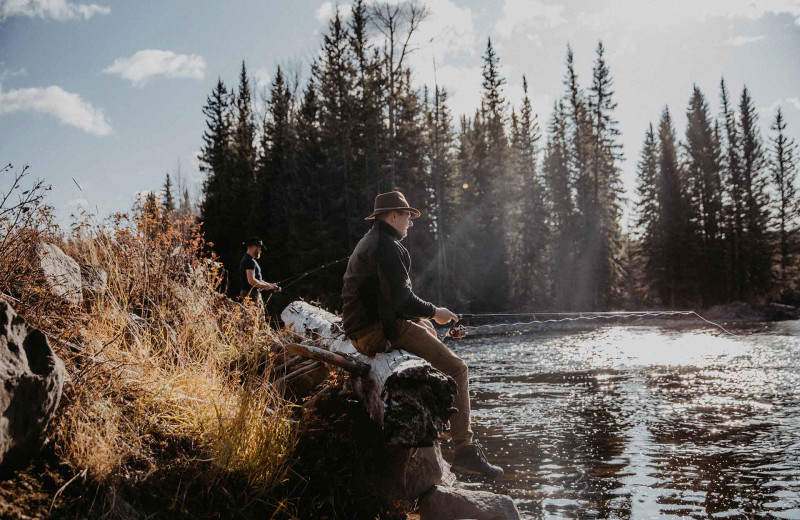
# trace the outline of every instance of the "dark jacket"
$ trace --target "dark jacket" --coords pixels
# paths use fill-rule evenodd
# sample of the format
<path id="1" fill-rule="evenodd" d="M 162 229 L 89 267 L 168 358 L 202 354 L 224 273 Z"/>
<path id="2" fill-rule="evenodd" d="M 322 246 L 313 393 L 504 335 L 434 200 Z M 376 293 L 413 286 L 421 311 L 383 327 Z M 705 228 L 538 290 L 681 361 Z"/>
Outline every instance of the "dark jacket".
<path id="1" fill-rule="evenodd" d="M 409 274 L 411 264 L 409 252 L 400 242 L 401 238 L 389 224 L 376 220 L 374 225 L 357 244 L 349 260 L 345 275 L 342 295 L 343 301 L 343 326 L 348 336 L 353 337 L 368 327 L 380 322 L 383 326 L 385 339 L 391 340 L 395 338 L 395 320 L 402 318 L 432 318 L 436 309 L 434 305 L 421 299 L 413 293 Z"/>

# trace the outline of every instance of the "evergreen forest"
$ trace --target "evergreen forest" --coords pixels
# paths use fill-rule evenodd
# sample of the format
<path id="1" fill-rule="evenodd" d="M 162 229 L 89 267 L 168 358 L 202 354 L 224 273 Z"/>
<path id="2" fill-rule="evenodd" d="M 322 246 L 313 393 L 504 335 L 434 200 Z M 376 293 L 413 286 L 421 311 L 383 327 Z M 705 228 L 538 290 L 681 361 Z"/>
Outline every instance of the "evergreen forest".
<path id="1" fill-rule="evenodd" d="M 204 234 L 228 272 L 229 294 L 238 294 L 238 268 L 246 236 L 259 235 L 267 245 L 260 261 L 266 280 L 277 281 L 347 256 L 371 224 L 366 221 L 376 194 L 398 188 L 424 214 L 403 242 L 412 254 L 414 290 L 422 297 L 458 312 L 537 311 L 593 311 L 632 308 L 701 308 L 737 300 L 755 304 L 800 302 L 798 257 L 800 212 L 797 190 L 797 149 L 779 108 L 764 136 L 751 92 L 731 93 L 722 78 L 714 101 L 697 87 L 687 94 L 687 128 L 676 129 L 668 106 L 645 131 L 637 163 L 636 193 L 625 194 L 621 180 L 622 150 L 613 77 L 602 41 L 597 43 L 590 77 L 578 77 L 572 48 L 566 48 L 562 91 L 545 122 L 533 110 L 526 80 L 522 99 L 506 99 L 501 61 L 489 38 L 482 56 L 482 101 L 472 114 L 455 115 L 448 106 L 448 91 L 437 85 L 414 86 L 408 59 L 416 30 L 425 18 L 425 7 L 412 3 L 366 5 L 358 0 L 346 20 L 336 13 L 328 26 L 307 80 L 278 66 L 260 113 L 245 63 L 235 86 L 219 80 L 203 106 L 207 127 L 202 137 L 201 168 L 205 176 L 199 210 Z M 333 309 L 339 307 L 344 262 L 300 279 L 282 298 L 316 300 Z M 632 225 L 621 223 L 624 205 L 631 207 Z M 168 205 L 175 205 L 167 184 Z"/>

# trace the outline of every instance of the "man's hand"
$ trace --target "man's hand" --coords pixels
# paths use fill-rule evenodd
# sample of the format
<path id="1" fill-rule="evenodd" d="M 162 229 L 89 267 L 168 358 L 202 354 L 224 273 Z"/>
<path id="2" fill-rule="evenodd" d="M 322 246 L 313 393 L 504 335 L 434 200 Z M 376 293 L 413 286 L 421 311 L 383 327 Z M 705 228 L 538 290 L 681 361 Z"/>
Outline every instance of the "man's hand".
<path id="1" fill-rule="evenodd" d="M 261 289 L 263 289 L 273 291 L 278 289 L 278 285 L 273 283 L 265 282 L 261 282 L 262 286 Z"/>
<path id="2" fill-rule="evenodd" d="M 458 316 L 453 313 L 449 309 L 441 307 L 437 307 L 433 319 L 436 323 L 440 325 L 444 325 L 448 323 L 452 320 L 458 323 Z"/>

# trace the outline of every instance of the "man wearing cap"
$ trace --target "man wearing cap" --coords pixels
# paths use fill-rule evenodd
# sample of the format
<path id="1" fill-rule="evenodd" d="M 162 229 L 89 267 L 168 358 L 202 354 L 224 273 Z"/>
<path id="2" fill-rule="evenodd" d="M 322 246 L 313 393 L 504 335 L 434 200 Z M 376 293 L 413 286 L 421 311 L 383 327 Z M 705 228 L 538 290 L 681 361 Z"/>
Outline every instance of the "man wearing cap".
<path id="1" fill-rule="evenodd" d="M 248 298 L 257 302 L 261 301 L 259 296 L 261 290 L 277 290 L 279 285 L 271 283 L 264 282 L 262 278 L 261 268 L 256 260 L 260 258 L 263 247 L 263 243 L 261 239 L 257 237 L 251 237 L 243 244 L 248 248 L 240 263 L 240 297 L 243 299 Z"/>
<path id="2" fill-rule="evenodd" d="M 472 443 L 473 432 L 470 427 L 470 407 L 467 365 L 438 339 L 430 319 L 442 325 L 459 318 L 447 309 L 422 300 L 412 291 L 409 273 L 411 265 L 409 251 L 400 243 L 421 213 L 409 205 L 402 193 L 394 191 L 378 195 L 375 200 L 373 213 L 365 219 L 375 221 L 373 226 L 360 240 L 349 259 L 343 285 L 343 328 L 357 350 L 365 355 L 371 356 L 393 349 L 404 349 L 426 359 L 434 367 L 456 380 L 457 388 L 454 404 L 458 411 L 450 420 L 452 437 L 456 450 L 453 470 L 462 473 L 497 477 L 503 474 L 503 469 L 488 463 L 481 449 Z"/>

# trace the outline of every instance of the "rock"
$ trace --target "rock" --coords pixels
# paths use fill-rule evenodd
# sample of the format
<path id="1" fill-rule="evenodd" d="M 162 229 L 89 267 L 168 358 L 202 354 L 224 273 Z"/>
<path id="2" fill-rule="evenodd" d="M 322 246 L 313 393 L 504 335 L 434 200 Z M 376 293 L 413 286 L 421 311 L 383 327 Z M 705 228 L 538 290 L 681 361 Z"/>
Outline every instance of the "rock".
<path id="1" fill-rule="evenodd" d="M 706 310 L 705 317 L 710 319 L 725 320 L 748 320 L 757 321 L 765 318 L 762 311 L 753 307 L 745 302 L 738 301 L 734 301 L 726 304 L 713 306 Z"/>
<path id="2" fill-rule="evenodd" d="M 80 268 L 82 283 L 82 287 L 83 297 L 86 298 L 100 294 L 105 291 L 108 285 L 108 275 L 106 271 L 98 267 L 87 265 L 81 265 Z"/>
<path id="3" fill-rule="evenodd" d="M 439 443 L 435 442 L 434 446 L 414 449 L 397 448 L 390 451 L 389 473 L 384 477 L 383 486 L 383 494 L 392 500 L 399 499 L 414 501 L 438 484 L 451 485 L 455 482 L 455 477 L 450 471 L 449 466 L 443 459 Z"/>
<path id="4" fill-rule="evenodd" d="M 512 520 L 521 518 L 519 512 L 509 496 L 480 491 L 468 490 L 457 488 L 438 486 L 420 500 L 420 514 L 421 520 L 449 520 L 464 519 L 487 520 Z"/>
<path id="5" fill-rule="evenodd" d="M 725 304 L 712 306 L 705 311 L 704 316 L 709 319 L 716 320 L 747 321 L 772 321 L 791 320 L 800 318 L 800 310 L 796 307 L 774 303 L 764 306 L 756 306 L 740 301 L 735 301 Z"/>
<path id="6" fill-rule="evenodd" d="M 39 262 L 40 270 L 52 292 L 69 304 L 78 305 L 82 304 L 82 287 L 81 270 L 78 263 L 53 244 L 39 243 L 36 247 L 36 256 Z"/>
<path id="7" fill-rule="evenodd" d="M 30 329 L 7 302 L 0 298 L 0 466 L 9 467 L 24 463 L 41 448 L 44 431 L 58 405 L 61 396 L 65 374 L 63 363 L 52 350 L 45 335 L 37 329 Z"/>
<path id="8" fill-rule="evenodd" d="M 771 303 L 767 309 L 768 315 L 768 319 L 775 321 L 790 320 L 795 320 L 800 319 L 800 308 L 794 306 L 775 303 Z"/>

